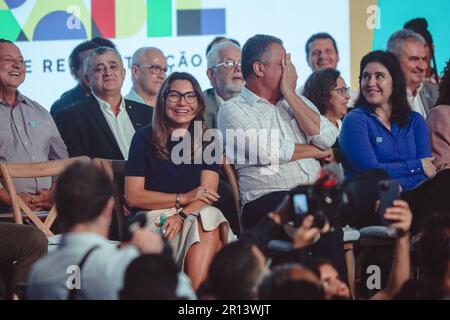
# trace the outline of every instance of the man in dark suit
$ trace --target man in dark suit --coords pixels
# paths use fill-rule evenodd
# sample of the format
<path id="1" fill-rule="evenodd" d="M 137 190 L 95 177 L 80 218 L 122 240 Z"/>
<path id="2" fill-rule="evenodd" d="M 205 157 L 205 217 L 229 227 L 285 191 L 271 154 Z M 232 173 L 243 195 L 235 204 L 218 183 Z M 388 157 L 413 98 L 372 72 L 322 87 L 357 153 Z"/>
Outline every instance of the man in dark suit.
<path id="1" fill-rule="evenodd" d="M 407 90 L 407 97 L 413 111 L 419 112 L 425 119 L 434 106 L 439 95 L 437 84 L 429 83 L 425 83 L 426 74 L 428 67 L 426 56 L 426 40 L 419 34 L 407 29 L 403 29 L 392 34 L 388 41 L 387 49 L 396 55 L 399 60 L 405 79 Z"/>
<path id="2" fill-rule="evenodd" d="M 125 76 L 125 71 L 120 54 L 117 50 L 107 47 L 98 47 L 90 52 L 85 61 L 84 67 L 85 79 L 93 93 L 85 99 L 77 103 L 71 108 L 61 111 L 58 115 L 56 121 L 59 130 L 71 157 L 85 155 L 92 158 L 96 157 L 119 160 L 128 158 L 129 147 L 135 131 L 151 122 L 153 110 L 144 104 L 124 99 L 121 93 L 121 89 Z"/>

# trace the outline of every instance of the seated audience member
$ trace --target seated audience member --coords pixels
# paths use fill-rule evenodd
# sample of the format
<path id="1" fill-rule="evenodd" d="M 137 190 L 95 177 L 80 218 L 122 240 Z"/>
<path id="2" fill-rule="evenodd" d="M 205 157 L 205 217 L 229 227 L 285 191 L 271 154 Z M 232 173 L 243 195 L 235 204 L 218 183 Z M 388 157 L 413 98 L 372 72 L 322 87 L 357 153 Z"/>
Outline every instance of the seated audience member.
<path id="1" fill-rule="evenodd" d="M 258 291 L 259 299 L 264 300 L 325 300 L 325 293 L 319 278 L 313 271 L 299 264 L 290 263 L 274 267 L 270 275 L 265 278 L 259 287 Z"/>
<path id="2" fill-rule="evenodd" d="M 69 65 L 71 74 L 77 82 L 77 85 L 73 88 L 63 93 L 59 99 L 54 102 L 50 109 L 50 112 L 54 120 L 55 119 L 59 111 L 63 109 L 67 108 L 71 106 L 75 103 L 87 97 L 90 93 L 90 89 L 84 81 L 83 64 L 83 60 L 89 53 L 93 49 L 97 48 L 99 45 L 91 41 L 85 41 L 75 47 L 72 51 L 69 57 Z"/>
<path id="3" fill-rule="evenodd" d="M 441 298 L 450 297 L 450 211 L 445 211 L 431 215 L 423 226 L 421 235 L 417 244 L 419 263 L 419 269 L 421 272 L 421 278 L 426 281 L 427 281 L 440 290 Z"/>
<path id="4" fill-rule="evenodd" d="M 105 38 L 99 37 L 95 37 L 90 40 L 99 46 L 99 47 L 102 46 L 109 47 L 115 49 L 117 49 L 116 45 L 110 40 Z"/>
<path id="5" fill-rule="evenodd" d="M 334 69 L 327 68 L 315 71 L 307 80 L 304 87 L 303 95 L 308 99 L 318 108 L 319 112 L 340 130 L 342 123 L 342 118 L 347 114 L 347 104 L 351 97 L 349 93 L 350 89 L 340 75 L 340 72 Z"/>
<path id="6" fill-rule="evenodd" d="M 284 232 L 283 225 L 292 220 L 293 213 L 290 200 L 287 196 L 275 211 L 271 212 L 256 225 L 244 234 L 241 239 L 226 246 L 215 256 L 209 270 L 208 277 L 199 291 L 200 298 L 205 297 L 217 299 L 257 299 L 257 287 L 270 272 L 268 268 L 269 262 L 263 254 L 268 252 L 268 242 Z M 308 216 L 303 221 L 302 225 L 293 231 L 290 255 L 300 262 L 309 262 L 307 248 L 314 243 L 318 236 L 329 231 L 329 224 L 326 224 L 322 230 L 313 227 L 313 216 Z"/>
<path id="7" fill-rule="evenodd" d="M 450 167 L 450 59 L 447 63 L 442 80 L 439 86 L 439 97 L 436 103 L 436 107 L 432 109 L 427 118 L 427 123 L 430 130 L 430 134 L 433 156 L 435 157 L 434 164 L 437 168 L 446 167 Z"/>
<path id="8" fill-rule="evenodd" d="M 125 273 L 123 287 L 120 291 L 119 296 L 121 300 L 173 300 L 178 298 L 176 292 L 178 281 L 178 272 L 177 267 L 172 257 L 160 254 L 147 254 L 139 257 L 132 261 L 127 268 Z"/>
<path id="9" fill-rule="evenodd" d="M 18 88 L 25 80 L 26 71 L 23 57 L 18 47 L 12 41 L 0 39 L 0 161 L 21 163 L 28 162 L 43 162 L 57 159 L 68 158 L 67 150 L 54 122 L 47 110 L 39 104 L 20 93 Z M 52 206 L 51 192 L 52 186 L 52 178 L 37 178 L 35 179 L 15 179 L 16 190 L 27 205 L 33 210 L 49 210 Z M 10 200 L 7 193 L 0 185 L 0 212 L 10 211 Z"/>
<path id="10" fill-rule="evenodd" d="M 162 83 L 166 77 L 167 69 L 167 63 L 166 58 L 160 49 L 153 47 L 144 47 L 139 49 L 134 53 L 132 58 L 131 75 L 133 85 L 125 99 L 138 102 L 153 107 L 156 105 L 156 99 Z"/>
<path id="11" fill-rule="evenodd" d="M 122 98 L 121 90 L 125 75 L 122 59 L 118 51 L 109 47 L 98 47 L 90 52 L 85 59 L 84 67 L 85 79 L 93 94 L 69 108 L 60 111 L 56 120 L 57 125 L 71 157 L 85 155 L 93 158 L 97 157 L 102 158 L 120 160 L 127 159 L 132 137 L 136 130 L 150 123 L 152 118 L 152 109 L 143 104 Z"/>
<path id="12" fill-rule="evenodd" d="M 212 88 L 208 89 L 204 91 L 206 110 L 205 117 L 208 128 L 217 128 L 217 116 L 220 105 L 224 102 L 240 94 L 244 84 L 240 63 L 241 59 L 241 50 L 239 46 L 232 42 L 223 42 L 213 47 L 207 56 L 207 75 L 210 81 Z"/>
<path id="13" fill-rule="evenodd" d="M 213 46 L 207 57 L 207 65 L 208 63 L 207 75 L 210 81 L 212 88 L 208 89 L 203 92 L 205 100 L 205 117 L 207 128 L 217 128 L 217 116 L 220 105 L 225 101 L 230 99 L 240 94 L 244 83 L 240 65 L 241 57 L 241 53 L 240 46 L 233 42 L 229 41 L 224 41 Z M 215 206 L 221 210 L 230 223 L 232 229 L 235 233 L 239 233 L 239 227 L 237 219 L 238 214 L 235 207 L 231 188 L 222 171 L 220 174 L 218 192 L 221 196 Z"/>
<path id="14" fill-rule="evenodd" d="M 47 238 L 42 231 L 32 226 L 9 223 L 0 223 L 0 300 L 5 299 L 10 299 L 18 292 L 17 285 L 21 283 L 25 283 L 28 279 L 28 275 L 34 262 L 47 253 L 47 248 L 48 242 Z"/>
<path id="15" fill-rule="evenodd" d="M 340 131 L 342 124 L 342 118 L 346 115 L 350 98 L 350 89 L 340 75 L 340 72 L 334 69 L 328 68 L 315 71 L 307 80 L 304 87 L 303 95 L 313 103 L 318 108 L 319 112 L 329 120 Z M 339 147 L 338 141 L 337 140 L 333 147 L 333 155 L 322 160 L 322 162 L 328 162 L 333 161 L 342 162 L 342 153 Z"/>
<path id="16" fill-rule="evenodd" d="M 416 18 L 409 21 L 404 25 L 404 29 L 408 29 L 413 31 L 421 35 L 425 39 L 426 43 L 425 47 L 426 53 L 426 60 L 428 65 L 425 77 L 424 82 L 436 84 L 440 83 L 439 78 L 437 71 L 437 67 L 435 55 L 435 47 L 432 36 L 428 28 L 428 21 L 424 18 Z M 433 63 L 433 66 L 430 64 Z"/>
<path id="17" fill-rule="evenodd" d="M 249 229 L 279 205 L 290 190 L 299 185 L 313 184 L 318 177 L 320 169 L 319 159 L 324 158 L 332 154 L 331 146 L 335 143 L 339 131 L 325 117 L 321 116 L 313 104 L 295 93 L 297 73 L 290 56 L 286 52 L 280 39 L 267 35 L 255 35 L 247 41 L 242 50 L 242 72 L 246 83 L 240 95 L 223 103 L 219 109 L 218 126 L 225 140 L 226 152 L 228 158 L 235 163 L 243 207 L 242 222 L 244 229 Z M 329 233 L 320 239 L 321 247 L 324 251 L 318 255 L 329 255 L 341 261 L 336 263 L 342 267 L 342 274 L 346 274 L 343 257 L 342 230 L 336 228 L 334 232 Z M 253 146 L 267 146 L 266 148 Z"/>
<path id="18" fill-rule="evenodd" d="M 343 123 L 339 139 L 340 146 L 345 155 L 344 167 L 347 179 L 371 169 L 382 169 L 386 171 L 390 178 L 398 181 L 402 189 L 402 196 L 409 204 L 414 215 L 412 231 L 417 233 L 417 229 L 427 212 L 432 211 L 450 209 L 450 201 L 447 193 L 450 188 L 450 171 L 441 171 L 436 174 L 436 169 L 432 162 L 432 158 L 428 128 L 422 116 L 412 110 L 406 98 L 405 81 L 397 58 L 391 52 L 373 51 L 362 58 L 360 69 L 360 95 L 356 103 L 356 109 L 346 116 Z"/>
<path id="19" fill-rule="evenodd" d="M 442 294 L 442 290 L 433 283 L 424 279 L 411 279 L 406 282 L 398 293 L 394 298 L 394 300 L 438 300 L 443 298 Z"/>
<path id="20" fill-rule="evenodd" d="M 315 263 L 319 271 L 320 280 L 322 284 L 325 294 L 325 299 L 332 300 L 332 299 L 337 300 L 342 299 L 346 300 L 351 298 L 350 291 L 346 281 L 342 279 L 337 271 L 332 264 L 328 260 L 324 259 L 316 259 Z"/>
<path id="21" fill-rule="evenodd" d="M 337 65 L 339 61 L 339 53 L 335 39 L 330 34 L 323 32 L 314 34 L 306 41 L 305 47 L 307 62 L 313 73 L 319 70 L 326 69 L 337 69 Z M 349 88 L 347 93 L 350 95 L 350 99 L 348 100 L 347 107 L 352 107 L 357 97 L 357 93 Z M 304 93 L 304 86 L 298 88 L 297 92 L 306 96 Z"/>
<path id="22" fill-rule="evenodd" d="M 403 29 L 392 34 L 387 43 L 387 50 L 395 54 L 399 61 L 406 86 L 407 100 L 413 111 L 419 112 L 425 119 L 434 106 L 438 96 L 438 85 L 431 83 L 424 82 L 428 66 L 426 52 L 426 40 L 419 34 L 411 30 Z"/>
<path id="23" fill-rule="evenodd" d="M 219 178 L 218 173 L 219 163 L 207 164 L 202 159 L 199 164 L 193 164 L 195 154 L 202 156 L 205 146 L 201 141 L 205 129 L 204 116 L 205 107 L 203 95 L 197 81 L 191 74 L 174 72 L 164 81 L 159 93 L 151 126 L 147 126 L 136 132 L 133 138 L 126 168 L 125 193 L 129 204 L 133 207 L 149 211 L 148 216 L 152 226 L 156 229 L 155 223 L 159 224 L 164 214 L 167 219 L 160 227 L 165 237 L 169 239 L 174 251 L 176 263 L 192 280 L 195 290 L 205 278 L 212 258 L 220 248 L 234 238 L 230 230 L 228 222 L 217 208 L 210 206 L 220 198 L 216 191 Z M 194 126 L 200 129 L 200 135 L 194 133 Z"/>
<path id="24" fill-rule="evenodd" d="M 372 300 L 386 300 L 393 299 L 395 295 L 399 292 L 404 283 L 408 281 L 411 270 L 409 236 L 409 231 L 412 219 L 412 214 L 407 203 L 402 200 L 396 200 L 392 207 L 388 208 L 384 214 L 384 218 L 392 222 L 389 227 L 397 230 L 397 237 L 395 240 L 394 258 L 393 259 L 389 280 L 386 287 L 371 297 Z M 317 267 L 323 287 L 324 287 L 326 299 L 350 299 L 350 292 L 346 282 L 342 280 L 332 263 L 324 259 L 317 259 L 312 263 Z"/>
<path id="25" fill-rule="evenodd" d="M 198 293 L 200 298 L 204 298 L 224 300 L 251 300 L 257 298 L 257 288 L 259 283 L 269 272 L 266 266 L 266 260 L 263 254 L 258 247 L 249 240 L 245 239 L 231 243 L 220 250 L 213 259 L 208 273 L 208 277 L 200 288 Z"/>
<path id="26" fill-rule="evenodd" d="M 159 235 L 145 228 L 139 228 L 133 234 L 131 241 L 125 244 L 119 249 L 107 240 L 108 232 L 114 206 L 113 187 L 109 178 L 104 172 L 93 164 L 75 163 L 62 173 L 59 178 L 55 193 L 56 206 L 63 233 L 60 245 L 57 250 L 38 260 L 32 269 L 29 279 L 28 298 L 33 299 L 118 299 L 118 291 L 122 288 L 124 273 L 130 262 L 142 253 L 161 253 L 164 245 Z"/>
<path id="27" fill-rule="evenodd" d="M 206 55 L 207 57 L 209 53 L 214 46 L 224 42 L 229 42 L 233 43 L 239 47 L 240 49 L 240 43 L 236 40 L 234 39 L 221 36 L 217 36 L 209 43 L 206 49 L 205 57 Z"/>

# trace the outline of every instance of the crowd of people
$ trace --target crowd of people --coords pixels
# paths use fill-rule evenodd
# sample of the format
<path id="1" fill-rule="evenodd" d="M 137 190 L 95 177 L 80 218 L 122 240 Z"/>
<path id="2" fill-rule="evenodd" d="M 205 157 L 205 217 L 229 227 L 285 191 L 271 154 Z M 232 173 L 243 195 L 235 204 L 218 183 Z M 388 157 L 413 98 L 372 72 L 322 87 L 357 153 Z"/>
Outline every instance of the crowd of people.
<path id="1" fill-rule="evenodd" d="M 385 50 L 369 52 L 361 59 L 358 90 L 352 90 L 338 70 L 339 56 L 338 45 L 331 35 L 324 32 L 312 35 L 305 44 L 307 61 L 312 73 L 302 87 L 297 84 L 298 72 L 280 38 L 259 34 L 248 39 L 243 46 L 234 39 L 216 37 L 207 48 L 207 76 L 212 86 L 203 92 L 196 78 L 188 73 L 176 71 L 167 76 L 167 58 L 159 47 L 142 47 L 133 54 L 131 66 L 132 87 L 127 95 L 121 95 L 126 72 L 119 50 L 109 39 L 94 38 L 77 45 L 69 56 L 70 70 L 78 84 L 57 99 L 49 111 L 18 91 L 26 75 L 24 59 L 17 44 L 0 38 L 0 161 L 14 163 L 43 162 L 77 156 L 125 161 L 124 198 L 129 209 L 123 211 L 129 220 L 143 215 L 146 226 L 132 229 L 130 239 L 119 239 L 111 235 L 115 189 L 109 176 L 93 163 L 74 163 L 56 179 L 44 178 L 14 180 L 18 195 L 33 211 L 49 210 L 55 205 L 58 213 L 56 229 L 62 236 L 57 250 L 47 253 L 47 237 L 34 226 L 0 222 L 0 298 L 18 298 L 22 284 L 27 290 L 19 296 L 31 299 L 352 299 L 344 256 L 344 225 L 358 228 L 388 222 L 388 228 L 396 230 L 389 281 L 370 299 L 442 299 L 450 296 L 450 59 L 441 77 L 437 72 L 434 44 L 424 19 L 414 19 L 390 37 Z M 313 209 L 299 223 L 294 223 L 293 192 L 298 185 L 313 185 L 319 180 L 323 183 L 323 167 L 333 162 L 346 174 L 342 189 L 352 192 L 353 203 L 338 208 L 319 227 Z M 379 202 L 378 185 L 385 180 L 398 182 L 400 196 L 386 208 Z M 272 240 L 288 242 L 290 252 L 273 266 L 268 243 Z M 232 164 L 239 187 L 241 211 L 234 206 L 232 187 L 224 171 L 224 163 Z M 0 212 L 11 212 L 11 197 L 0 178 Z M 76 265 L 79 275 L 69 279 L 67 269 Z"/>

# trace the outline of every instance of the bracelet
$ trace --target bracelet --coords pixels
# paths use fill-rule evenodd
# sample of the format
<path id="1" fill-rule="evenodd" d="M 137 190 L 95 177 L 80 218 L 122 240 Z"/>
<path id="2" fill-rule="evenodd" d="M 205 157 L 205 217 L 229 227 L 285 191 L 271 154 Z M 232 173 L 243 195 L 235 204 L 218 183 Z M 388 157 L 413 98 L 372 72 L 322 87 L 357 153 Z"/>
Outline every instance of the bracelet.
<path id="1" fill-rule="evenodd" d="M 182 210 L 177 213 L 184 221 L 187 217 L 187 216 Z"/>
<path id="2" fill-rule="evenodd" d="M 180 195 L 178 192 L 176 195 L 176 201 L 175 206 L 177 210 L 180 209 Z"/>

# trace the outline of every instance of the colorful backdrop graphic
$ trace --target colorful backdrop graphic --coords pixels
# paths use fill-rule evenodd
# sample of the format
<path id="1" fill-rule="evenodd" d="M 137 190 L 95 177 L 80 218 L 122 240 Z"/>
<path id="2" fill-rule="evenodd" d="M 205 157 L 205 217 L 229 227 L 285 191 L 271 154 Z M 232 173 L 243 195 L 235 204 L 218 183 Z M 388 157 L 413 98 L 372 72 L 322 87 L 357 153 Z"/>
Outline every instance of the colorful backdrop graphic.
<path id="1" fill-rule="evenodd" d="M 374 49 L 384 49 L 388 37 L 408 20 L 417 17 L 426 17 L 436 44 L 436 56 L 439 72 L 443 71 L 443 65 L 450 57 L 450 20 L 444 15 L 450 11 L 450 0 L 316 0 L 205 0 L 0 0 L 0 37 L 16 41 L 26 61 L 27 73 L 25 82 L 21 85 L 20 90 L 47 108 L 65 91 L 74 86 L 75 82 L 70 74 L 67 59 L 72 49 L 83 40 L 96 36 L 111 38 L 123 56 L 125 65 L 128 69 L 133 51 L 143 46 L 155 46 L 161 48 L 168 58 L 169 70 L 190 72 L 197 78 L 204 90 L 211 86 L 206 74 L 205 48 L 216 35 L 223 35 L 235 38 L 243 45 L 248 38 L 256 34 L 271 34 L 282 39 L 296 66 L 299 75 L 298 84 L 302 86 L 311 72 L 306 60 L 304 46 L 311 33 L 328 32 L 337 40 L 340 56 L 338 68 L 346 82 L 354 88 L 358 88 L 357 78 L 361 56 Z M 130 74 L 128 70 L 122 93 L 127 93 L 131 85 Z"/>
<path id="2" fill-rule="evenodd" d="M 172 4 L 173 0 L 90 0 L 90 8 L 87 8 L 83 0 L 61 0 L 57 1 L 39 0 L 34 1 L 0 0 L 0 36 L 14 41 L 28 41 L 85 39 L 97 36 L 108 38 L 126 38 L 135 35 L 147 24 L 147 37 L 169 37 L 173 36 L 172 24 L 173 20 Z M 222 35 L 226 33 L 226 12 L 224 8 L 218 9 L 202 8 L 202 1 L 196 0 L 176 0 L 176 10 L 177 36 L 208 35 Z M 34 3 L 33 8 L 23 25 L 19 23 L 14 14 L 15 10 L 28 2 Z"/>
<path id="3" fill-rule="evenodd" d="M 385 50 L 388 39 L 392 33 L 402 28 L 406 21 L 420 17 L 425 17 L 428 22 L 428 28 L 432 34 L 435 45 L 435 53 L 438 72 L 442 72 L 446 62 L 450 57 L 450 21 L 445 15 L 445 13 L 450 13 L 450 1 L 444 0 L 350 0 L 350 16 L 351 62 L 352 83 L 353 87 L 357 87 L 359 70 L 359 63 L 362 56 L 372 50 Z M 366 25 L 371 24 L 371 14 L 375 17 L 375 28 L 371 29 Z M 374 15 L 373 10 L 368 10 L 368 8 L 378 7 L 378 13 Z"/>

